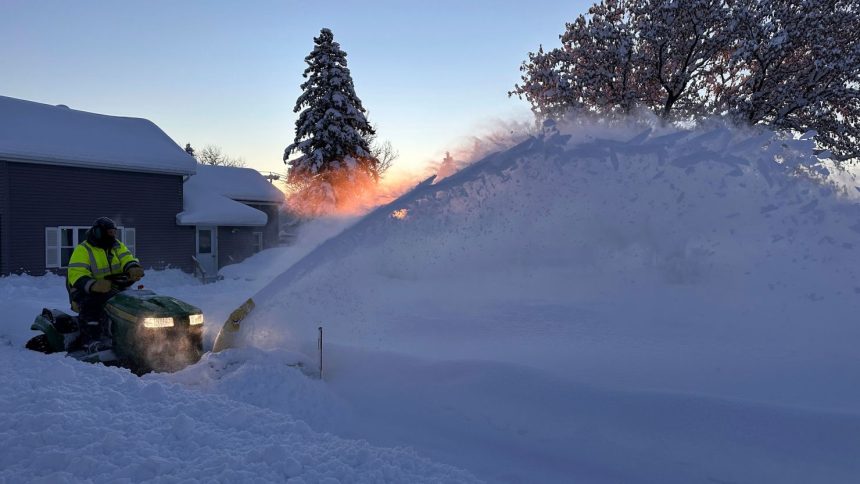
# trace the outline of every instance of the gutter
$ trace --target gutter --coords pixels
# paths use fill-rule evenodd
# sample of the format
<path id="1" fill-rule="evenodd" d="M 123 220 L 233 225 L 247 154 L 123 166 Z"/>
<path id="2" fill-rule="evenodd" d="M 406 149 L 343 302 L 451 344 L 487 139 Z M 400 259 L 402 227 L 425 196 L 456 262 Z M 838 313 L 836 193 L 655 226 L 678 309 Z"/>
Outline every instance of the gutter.
<path id="1" fill-rule="evenodd" d="M 86 168 L 130 172 L 139 172 L 188 176 L 193 175 L 196 171 L 190 171 L 186 169 L 180 169 L 172 170 L 165 168 L 155 168 L 143 166 L 132 166 L 111 164 L 109 161 L 97 160 L 71 159 L 41 155 L 35 156 L 10 154 L 0 152 L 0 159 L 10 162 L 21 163 Z"/>

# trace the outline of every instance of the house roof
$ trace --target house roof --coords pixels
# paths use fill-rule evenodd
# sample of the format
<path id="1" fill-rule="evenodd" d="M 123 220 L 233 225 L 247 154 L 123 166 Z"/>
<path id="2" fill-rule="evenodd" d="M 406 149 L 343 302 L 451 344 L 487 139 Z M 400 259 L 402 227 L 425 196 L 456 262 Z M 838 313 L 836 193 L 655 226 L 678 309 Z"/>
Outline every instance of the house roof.
<path id="1" fill-rule="evenodd" d="M 257 171 L 250 168 L 203 165 L 199 165 L 195 175 L 187 180 L 184 185 L 186 189 L 199 187 L 208 191 L 220 194 L 234 200 L 268 203 L 282 203 L 285 195 Z"/>
<path id="2" fill-rule="evenodd" d="M 145 119 L 104 115 L 71 109 L 64 106 L 56 106 L 0 96 L 0 159 L 12 161 L 66 165 L 107 169 L 188 175 L 195 173 L 196 162 L 155 124 Z"/>
<path id="3" fill-rule="evenodd" d="M 253 169 L 218 166 L 200 165 L 195 175 L 186 180 L 183 186 L 184 204 L 184 211 L 177 215 L 177 224 L 182 225 L 254 226 L 265 226 L 268 221 L 268 215 L 241 202 L 256 203 L 282 203 L 285 195 L 264 178 L 260 173 Z"/>

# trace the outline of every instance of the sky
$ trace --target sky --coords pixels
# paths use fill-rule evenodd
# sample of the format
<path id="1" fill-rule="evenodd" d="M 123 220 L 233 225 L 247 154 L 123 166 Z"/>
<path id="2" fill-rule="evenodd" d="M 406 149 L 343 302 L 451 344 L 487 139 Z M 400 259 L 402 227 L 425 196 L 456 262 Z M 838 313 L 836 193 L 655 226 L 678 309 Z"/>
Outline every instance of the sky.
<path id="1" fill-rule="evenodd" d="M 519 66 L 540 44 L 556 47 L 565 24 L 586 11 L 590 3 L 584 0 L 482 1 L 330 1 L 317 4 L 289 1 L 150 1 L 146 2 L 3 0 L 0 4 L 0 95 L 65 106 L 86 111 L 151 119 L 182 147 L 188 142 L 198 149 L 210 144 L 220 146 L 226 155 L 243 158 L 247 165 L 262 171 L 284 172 L 283 150 L 294 140 L 296 113 L 292 112 L 300 92 L 305 58 L 321 28 L 331 28 L 347 57 L 357 91 L 381 140 L 389 140 L 400 154 L 392 171 L 411 172 L 440 161 L 446 151 L 462 148 L 470 137 L 491 131 L 506 122 L 531 120 L 527 102 L 506 96 L 520 77 Z"/>

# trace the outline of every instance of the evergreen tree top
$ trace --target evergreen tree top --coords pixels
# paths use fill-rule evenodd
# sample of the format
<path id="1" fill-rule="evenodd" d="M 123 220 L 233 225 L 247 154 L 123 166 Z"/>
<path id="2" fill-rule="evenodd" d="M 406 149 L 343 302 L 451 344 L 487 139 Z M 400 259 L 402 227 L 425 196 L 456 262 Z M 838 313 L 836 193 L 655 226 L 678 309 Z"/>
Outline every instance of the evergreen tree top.
<path id="1" fill-rule="evenodd" d="M 332 44 L 339 49 L 339 44 L 333 42 L 334 37 L 332 31 L 327 28 L 321 28 L 320 36 L 315 38 L 315 42 L 318 44 Z"/>
<path id="2" fill-rule="evenodd" d="M 285 149 L 284 161 L 289 163 L 291 176 L 311 176 L 329 171 L 342 169 L 359 170 L 375 173 L 376 160 L 371 153 L 368 140 L 375 133 L 365 116 L 366 111 L 355 92 L 352 77 L 347 67 L 346 54 L 335 41 L 331 30 L 323 27 L 319 36 L 314 38 L 315 47 L 305 59 L 307 66 L 302 75 L 307 80 L 301 84 L 302 93 L 297 100 L 294 111 L 300 113 L 296 125 L 295 141 Z M 300 156 L 293 160 L 287 160 L 292 152 L 301 152 Z"/>

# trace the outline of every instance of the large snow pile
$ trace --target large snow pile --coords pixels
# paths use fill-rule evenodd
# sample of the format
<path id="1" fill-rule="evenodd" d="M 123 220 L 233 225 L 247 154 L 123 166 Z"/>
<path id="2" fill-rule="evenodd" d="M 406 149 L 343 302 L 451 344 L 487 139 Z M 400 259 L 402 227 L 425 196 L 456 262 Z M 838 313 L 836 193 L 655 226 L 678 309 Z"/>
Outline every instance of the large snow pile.
<path id="1" fill-rule="evenodd" d="M 812 142 L 715 124 L 695 131 L 633 124 L 622 126 L 580 124 L 539 136 L 484 159 L 434 185 L 430 180 L 326 243 L 276 279 L 256 297 L 258 308 L 245 325 L 245 341 L 254 346 L 300 348 L 313 354 L 319 324 L 331 346 L 328 368 L 329 382 L 364 412 L 345 433 L 375 433 L 380 444 L 414 445 L 433 456 L 495 480 L 587 478 L 593 480 L 705 482 L 709 479 L 798 482 L 832 472 L 832 483 L 860 475 L 860 468 L 840 447 L 859 438 L 860 368 L 856 365 L 860 307 L 860 260 L 860 209 L 835 187 L 811 180 L 827 176 L 817 168 L 801 176 L 797 167 L 814 162 Z M 844 412 L 847 425 L 809 441 L 774 445 L 789 434 L 834 420 L 828 412 Z M 622 396 L 583 389 L 580 383 L 647 393 Z M 465 425 L 476 437 L 465 441 L 454 438 Z M 749 462 L 733 454 L 734 446 L 749 450 Z M 617 453 L 640 467 L 618 464 Z M 384 373 L 386 383 L 373 382 L 374 374 Z M 820 449 L 831 449 L 831 457 L 821 458 Z"/>

